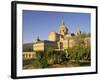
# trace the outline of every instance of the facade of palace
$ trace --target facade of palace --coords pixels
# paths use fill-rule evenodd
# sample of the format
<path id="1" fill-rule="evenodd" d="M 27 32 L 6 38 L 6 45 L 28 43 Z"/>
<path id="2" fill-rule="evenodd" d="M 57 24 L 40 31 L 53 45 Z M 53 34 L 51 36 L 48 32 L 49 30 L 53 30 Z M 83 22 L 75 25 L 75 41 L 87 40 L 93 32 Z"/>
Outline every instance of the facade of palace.
<path id="1" fill-rule="evenodd" d="M 57 43 L 54 41 L 44 40 L 42 41 L 37 41 L 37 42 L 33 44 L 33 51 L 44 51 L 50 48 L 55 49 L 57 48 Z"/>
<path id="2" fill-rule="evenodd" d="M 71 48 L 75 45 L 75 42 L 73 38 L 76 36 L 81 35 L 81 32 L 79 28 L 77 29 L 76 33 L 70 33 L 68 29 L 65 25 L 63 21 L 62 22 L 60 26 L 58 34 L 57 32 L 50 32 L 48 36 L 48 40 L 41 41 L 38 36 L 37 40 L 38 41 L 33 44 L 33 50 L 36 51 L 43 51 L 48 49 L 49 48 L 55 49 L 62 50 L 66 49 Z"/>
<path id="3" fill-rule="evenodd" d="M 63 21 L 62 22 L 61 24 L 58 32 L 50 32 L 48 36 L 48 40 L 40 40 L 38 36 L 36 43 L 35 41 L 33 44 L 33 52 L 40 51 L 44 51 L 50 49 L 50 48 L 54 50 L 62 50 L 74 47 L 74 46 L 78 44 L 75 43 L 75 39 L 73 39 L 77 36 L 81 35 L 81 32 L 79 28 L 76 30 L 76 33 L 70 33 L 69 30 L 65 25 Z M 90 37 L 86 37 L 85 39 L 84 37 L 84 41 L 86 45 L 86 46 L 90 45 Z M 27 55 L 27 52 L 24 54 Z M 32 59 L 31 53 L 30 56 Z M 27 58 L 27 56 L 25 56 L 26 58 Z M 28 59 L 29 57 L 28 55 Z"/>

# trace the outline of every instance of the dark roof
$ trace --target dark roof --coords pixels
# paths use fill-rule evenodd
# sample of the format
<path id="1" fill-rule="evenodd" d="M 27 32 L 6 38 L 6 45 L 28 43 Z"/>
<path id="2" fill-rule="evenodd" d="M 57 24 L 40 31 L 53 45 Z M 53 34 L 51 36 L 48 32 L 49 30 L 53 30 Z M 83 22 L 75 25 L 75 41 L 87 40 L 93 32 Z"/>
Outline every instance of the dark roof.
<path id="1" fill-rule="evenodd" d="M 48 43 L 55 43 L 57 41 L 53 41 L 45 40 L 40 40 L 42 41 L 38 41 L 33 44 L 38 43 L 43 43 L 41 42 Z"/>
<path id="2" fill-rule="evenodd" d="M 75 36 L 75 34 L 73 33 L 71 33 L 71 36 Z"/>

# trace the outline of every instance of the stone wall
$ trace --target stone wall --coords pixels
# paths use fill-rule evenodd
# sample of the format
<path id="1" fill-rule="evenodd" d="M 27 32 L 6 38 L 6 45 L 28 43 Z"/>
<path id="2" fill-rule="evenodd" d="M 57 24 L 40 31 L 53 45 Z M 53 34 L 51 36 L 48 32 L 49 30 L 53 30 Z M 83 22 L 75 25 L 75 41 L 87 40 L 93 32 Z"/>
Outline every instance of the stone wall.
<path id="1" fill-rule="evenodd" d="M 23 60 L 32 59 L 36 58 L 36 54 L 35 56 L 36 52 L 23 52 Z"/>

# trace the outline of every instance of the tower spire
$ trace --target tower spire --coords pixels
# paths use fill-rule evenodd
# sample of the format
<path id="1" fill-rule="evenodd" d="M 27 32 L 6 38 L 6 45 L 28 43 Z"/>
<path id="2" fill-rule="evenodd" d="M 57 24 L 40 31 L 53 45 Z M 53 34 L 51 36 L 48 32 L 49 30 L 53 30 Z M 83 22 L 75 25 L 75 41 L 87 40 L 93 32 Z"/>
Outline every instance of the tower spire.
<path id="1" fill-rule="evenodd" d="M 38 34 L 37 39 L 37 41 L 40 41 L 39 36 Z"/>
<path id="2" fill-rule="evenodd" d="M 62 19 L 61 26 L 61 27 L 65 27 L 64 21 Z"/>
<path id="3" fill-rule="evenodd" d="M 59 33 L 62 35 L 68 34 L 68 29 L 65 25 L 63 19 L 62 21 L 59 29 Z"/>

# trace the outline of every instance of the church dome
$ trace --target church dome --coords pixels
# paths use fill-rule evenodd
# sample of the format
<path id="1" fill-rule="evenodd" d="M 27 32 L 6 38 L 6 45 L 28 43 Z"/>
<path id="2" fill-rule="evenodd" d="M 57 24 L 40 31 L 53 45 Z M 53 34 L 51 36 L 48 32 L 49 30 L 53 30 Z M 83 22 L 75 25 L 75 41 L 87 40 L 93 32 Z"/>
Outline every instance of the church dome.
<path id="1" fill-rule="evenodd" d="M 65 27 L 64 21 L 63 20 L 59 29 L 59 33 L 62 34 L 67 34 L 68 33 L 68 29 L 69 28 Z"/>

